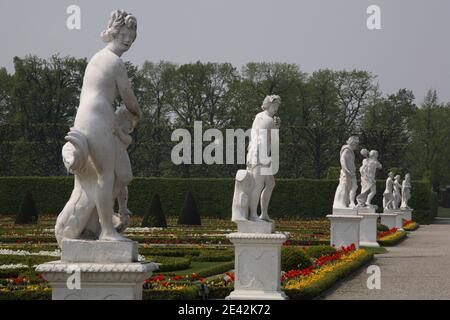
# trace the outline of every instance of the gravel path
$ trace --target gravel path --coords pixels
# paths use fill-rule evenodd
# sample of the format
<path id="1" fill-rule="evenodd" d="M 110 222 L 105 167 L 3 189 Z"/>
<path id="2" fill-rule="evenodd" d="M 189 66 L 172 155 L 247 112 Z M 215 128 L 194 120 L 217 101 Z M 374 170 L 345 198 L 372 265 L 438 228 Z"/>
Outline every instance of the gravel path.
<path id="1" fill-rule="evenodd" d="M 409 233 L 408 238 L 397 246 L 387 248 L 389 252 L 378 256 L 369 264 L 379 266 L 381 273 L 381 289 L 368 289 L 366 283 L 368 278 L 367 267 L 363 268 L 324 294 L 322 298 L 332 300 L 346 300 L 367 299 L 371 300 L 382 299 L 450 299 L 450 218 L 437 218 L 432 225 L 423 225 L 416 231 Z"/>

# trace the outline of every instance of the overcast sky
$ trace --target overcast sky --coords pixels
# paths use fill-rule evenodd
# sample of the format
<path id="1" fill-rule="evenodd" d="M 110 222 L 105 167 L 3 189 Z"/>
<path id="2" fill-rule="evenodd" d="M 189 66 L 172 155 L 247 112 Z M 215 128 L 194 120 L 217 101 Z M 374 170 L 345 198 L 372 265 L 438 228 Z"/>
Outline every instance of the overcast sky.
<path id="1" fill-rule="evenodd" d="M 131 49 L 123 58 L 139 65 L 145 60 L 157 61 L 164 60 L 180 63 L 199 61 L 230 62 L 239 68 L 248 61 L 270 61 L 296 63 L 304 71 L 309 73 L 321 68 L 342 69 L 365 69 L 377 75 L 383 93 L 392 93 L 401 88 L 413 89 L 419 104 L 428 88 L 437 88 L 441 101 L 450 101 L 450 0 L 218 0 L 94 0 L 41 0 L 37 1 L 11 0 L 0 0 L 0 33 L 2 41 L 0 53 L 0 66 L 5 66 L 9 71 L 13 71 L 12 60 L 14 56 L 24 57 L 27 53 L 47 58 L 54 53 L 79 57 L 90 57 L 103 46 L 99 34 L 105 28 L 111 11 L 115 9 L 124 9 L 134 14 L 138 21 L 138 38 Z M 369 31 L 366 26 L 366 8 L 373 3 L 381 7 L 381 30 Z M 81 7 L 81 30 L 69 30 L 66 26 L 67 15 L 66 10 L 71 3 Z"/>

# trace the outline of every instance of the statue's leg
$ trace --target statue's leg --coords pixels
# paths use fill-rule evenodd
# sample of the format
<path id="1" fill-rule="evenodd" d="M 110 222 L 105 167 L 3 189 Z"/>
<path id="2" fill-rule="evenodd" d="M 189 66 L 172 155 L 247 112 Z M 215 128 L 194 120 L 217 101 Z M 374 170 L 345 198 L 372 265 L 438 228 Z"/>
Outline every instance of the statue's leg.
<path id="1" fill-rule="evenodd" d="M 367 206 L 371 206 L 371 202 L 374 197 L 376 194 L 376 186 L 374 183 L 370 189 L 370 192 L 367 197 L 366 204 Z"/>
<path id="2" fill-rule="evenodd" d="M 357 185 L 356 177 L 353 177 L 351 180 L 351 187 L 349 195 L 349 198 L 350 202 L 349 207 L 356 207 L 356 205 L 355 200 L 358 186 Z"/>
<path id="3" fill-rule="evenodd" d="M 115 169 L 116 147 L 114 135 L 106 130 L 99 128 L 97 130 L 93 130 L 92 135 L 88 139 L 91 158 L 97 173 L 97 183 L 95 195 L 95 201 L 101 227 L 102 231 L 98 240 L 113 241 L 130 241 L 119 234 L 115 229 L 113 225 L 113 217 L 114 195 L 113 195 L 115 179 Z"/>
<path id="4" fill-rule="evenodd" d="M 128 153 L 126 150 L 126 146 L 117 138 L 116 139 L 117 144 L 116 151 L 115 174 L 116 175 L 114 187 L 114 198 L 118 200 L 119 209 L 119 213 L 124 214 L 130 214 L 130 213 L 127 207 L 128 197 L 128 192 L 127 185 L 131 182 L 132 178 L 132 170 L 130 161 Z"/>
<path id="5" fill-rule="evenodd" d="M 269 204 L 272 192 L 275 186 L 275 180 L 273 175 L 266 175 L 268 176 L 264 176 L 265 183 L 261 195 L 261 214 L 260 218 L 267 221 L 274 221 L 269 218 L 268 211 Z"/>
<path id="6" fill-rule="evenodd" d="M 258 219 L 257 211 L 260 198 L 261 192 L 264 186 L 264 177 L 260 175 L 259 169 L 260 168 L 256 167 L 251 170 L 251 171 L 254 178 L 255 184 L 254 188 L 251 190 L 250 195 L 250 213 L 249 220 L 253 220 L 253 221 Z"/>

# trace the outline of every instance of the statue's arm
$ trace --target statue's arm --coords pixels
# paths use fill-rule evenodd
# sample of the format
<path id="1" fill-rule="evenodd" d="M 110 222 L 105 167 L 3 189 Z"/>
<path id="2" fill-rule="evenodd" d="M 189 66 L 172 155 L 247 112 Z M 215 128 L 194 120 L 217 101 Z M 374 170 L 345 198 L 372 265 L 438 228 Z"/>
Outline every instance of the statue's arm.
<path id="1" fill-rule="evenodd" d="M 142 112 L 139 105 L 135 95 L 132 89 L 131 83 L 128 76 L 125 65 L 124 66 L 123 62 L 117 64 L 116 71 L 117 69 L 116 76 L 116 81 L 119 93 L 128 111 L 139 118 L 141 118 Z"/>

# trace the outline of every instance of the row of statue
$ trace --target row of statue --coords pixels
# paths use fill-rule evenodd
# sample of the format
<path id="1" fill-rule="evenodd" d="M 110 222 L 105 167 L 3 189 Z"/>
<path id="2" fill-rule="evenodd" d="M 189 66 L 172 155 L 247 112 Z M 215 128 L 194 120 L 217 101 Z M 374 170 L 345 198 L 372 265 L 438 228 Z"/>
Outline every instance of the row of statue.
<path id="1" fill-rule="evenodd" d="M 143 114 L 132 89 L 125 65 L 121 57 L 132 45 L 137 35 L 137 19 L 123 10 L 117 10 L 112 13 L 106 29 L 100 35 L 107 45 L 92 57 L 86 68 L 80 98 L 80 102 L 73 126 L 66 138 L 67 142 L 62 149 L 63 160 L 67 170 L 75 175 L 75 184 L 70 199 L 58 217 L 55 228 L 56 237 L 59 243 L 64 239 L 95 239 L 107 241 L 129 241 L 119 233 L 127 227 L 130 212 L 127 208 L 127 186 L 132 178 L 132 171 L 127 149 L 132 140 L 130 135 Z M 247 157 L 247 169 L 237 171 L 232 208 L 232 220 L 236 222 L 245 221 L 273 223 L 268 214 L 269 203 L 275 183 L 274 176 L 265 170 L 270 164 L 260 162 L 262 152 L 266 159 L 271 157 L 271 132 L 280 128 L 280 120 L 276 115 L 281 104 L 281 97 L 271 94 L 264 99 L 261 112 L 257 114 L 253 122 Z M 378 151 L 362 149 L 361 153 L 364 158 L 360 171 L 361 175 L 361 193 L 356 197 L 357 186 L 354 150 L 358 149 L 359 139 L 351 136 L 341 149 L 340 156 L 341 169 L 340 180 L 334 199 L 334 208 L 363 207 L 372 207 L 371 202 L 376 193 L 375 172 L 382 167 L 378 160 Z M 388 209 L 401 207 L 408 208 L 407 202 L 410 196 L 410 178 L 408 173 L 400 187 L 400 177 L 389 174 L 384 195 L 384 207 Z M 122 99 L 124 106 L 114 111 L 114 101 L 119 95 Z M 117 199 L 119 206 L 119 213 L 114 213 L 114 203 Z M 256 215 L 259 203 L 261 207 L 261 216 Z"/>
<path id="2" fill-rule="evenodd" d="M 341 149 L 340 156 L 340 161 L 341 167 L 339 184 L 336 191 L 334 200 L 333 207 L 338 209 L 345 208 L 367 207 L 376 209 L 376 206 L 371 203 L 376 193 L 376 170 L 382 168 L 381 164 L 378 160 L 378 151 L 363 149 L 360 152 L 363 158 L 362 164 L 360 168 L 361 184 L 361 193 L 356 197 L 357 187 L 357 182 L 355 160 L 355 155 L 354 151 L 358 149 L 359 145 L 359 138 L 352 135 Z M 383 207 L 385 210 L 396 209 L 409 209 L 408 202 L 411 196 L 411 182 L 409 173 L 406 174 L 403 182 L 401 182 L 401 176 L 390 172 L 386 184 L 385 190 L 383 194 Z"/>

